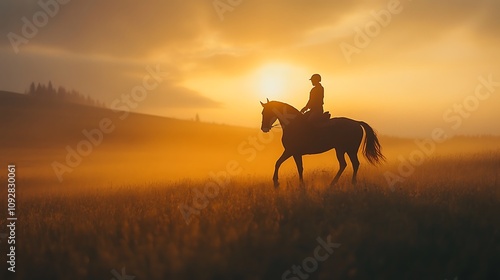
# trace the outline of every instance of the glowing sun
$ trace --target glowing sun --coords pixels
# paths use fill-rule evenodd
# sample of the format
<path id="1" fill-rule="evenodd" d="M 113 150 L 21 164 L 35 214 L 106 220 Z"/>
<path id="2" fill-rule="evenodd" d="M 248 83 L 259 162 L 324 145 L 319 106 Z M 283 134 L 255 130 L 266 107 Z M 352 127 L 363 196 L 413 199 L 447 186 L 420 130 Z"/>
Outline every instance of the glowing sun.
<path id="1" fill-rule="evenodd" d="M 267 98 L 275 100 L 278 99 L 282 99 L 286 95 L 287 85 L 290 79 L 290 66 L 283 64 L 267 64 L 262 67 L 257 71 L 257 75 L 256 79 L 257 83 L 257 89 L 259 92 L 259 96 L 263 98 Z"/>

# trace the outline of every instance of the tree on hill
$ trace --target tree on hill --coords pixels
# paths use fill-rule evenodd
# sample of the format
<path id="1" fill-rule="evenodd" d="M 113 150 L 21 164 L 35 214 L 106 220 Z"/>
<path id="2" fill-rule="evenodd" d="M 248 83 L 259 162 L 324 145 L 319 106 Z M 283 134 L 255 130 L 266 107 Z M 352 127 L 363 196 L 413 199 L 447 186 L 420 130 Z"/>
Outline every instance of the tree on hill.
<path id="1" fill-rule="evenodd" d="M 35 90 L 36 90 L 34 82 L 33 81 L 30 85 L 30 87 L 28 93 L 29 94 L 31 95 L 34 94 Z"/>
<path id="2" fill-rule="evenodd" d="M 61 102 L 69 103 L 78 104 L 97 107 L 106 107 L 104 103 L 98 100 L 96 100 L 87 95 L 82 94 L 75 90 L 68 90 L 60 85 L 57 89 L 53 85 L 51 81 L 49 81 L 48 85 L 38 83 L 36 87 L 34 82 L 31 83 L 29 87 L 28 94 L 33 97 L 44 101 Z"/>
<path id="3" fill-rule="evenodd" d="M 52 94 L 53 93 L 55 92 L 52 84 L 51 81 L 49 81 L 47 89 L 47 92 Z"/>

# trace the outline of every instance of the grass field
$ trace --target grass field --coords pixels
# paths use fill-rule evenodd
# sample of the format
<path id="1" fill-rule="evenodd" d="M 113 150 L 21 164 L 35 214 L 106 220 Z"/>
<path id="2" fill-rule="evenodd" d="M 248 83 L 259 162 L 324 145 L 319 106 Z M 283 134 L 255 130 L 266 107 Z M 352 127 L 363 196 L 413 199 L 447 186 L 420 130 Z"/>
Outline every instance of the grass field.
<path id="1" fill-rule="evenodd" d="M 215 195 L 199 200 L 198 205 L 193 204 L 197 189 L 202 193 L 207 182 L 203 180 L 181 180 L 168 183 L 147 183 L 140 185 L 89 185 L 67 189 L 18 190 L 19 217 L 17 263 L 17 279 L 112 279 L 112 269 L 143 279 L 500 279 L 500 224 L 497 217 L 500 212 L 500 152 L 430 158 L 413 175 L 393 189 L 389 188 L 379 169 L 366 166 L 360 171 L 363 175 L 360 184 L 354 188 L 346 175 L 335 188 L 327 187 L 332 175 L 319 169 L 306 172 L 306 186 L 299 186 L 295 173 L 284 173 L 281 188 L 275 189 L 268 178 L 252 176 L 234 177 Z M 305 259 L 314 255 L 318 237 L 327 242 L 329 235 L 332 242 L 340 244 L 325 261 L 307 263 L 309 273 L 302 268 L 303 275 L 282 275 L 294 265 L 302 266 Z M 199 211 L 187 225 L 178 205 L 187 205 Z"/>

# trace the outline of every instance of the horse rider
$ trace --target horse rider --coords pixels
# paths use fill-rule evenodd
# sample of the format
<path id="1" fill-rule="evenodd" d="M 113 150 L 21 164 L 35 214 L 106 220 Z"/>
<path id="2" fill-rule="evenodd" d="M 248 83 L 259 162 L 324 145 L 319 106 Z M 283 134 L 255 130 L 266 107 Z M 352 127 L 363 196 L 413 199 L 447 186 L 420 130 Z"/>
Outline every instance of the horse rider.
<path id="1" fill-rule="evenodd" d="M 321 76 L 318 74 L 313 74 L 310 79 L 311 83 L 312 83 L 313 87 L 310 92 L 310 96 L 308 101 L 304 108 L 300 112 L 306 115 L 309 121 L 314 121 L 318 120 L 322 117 L 323 113 L 324 95 L 324 89 L 321 83 Z"/>

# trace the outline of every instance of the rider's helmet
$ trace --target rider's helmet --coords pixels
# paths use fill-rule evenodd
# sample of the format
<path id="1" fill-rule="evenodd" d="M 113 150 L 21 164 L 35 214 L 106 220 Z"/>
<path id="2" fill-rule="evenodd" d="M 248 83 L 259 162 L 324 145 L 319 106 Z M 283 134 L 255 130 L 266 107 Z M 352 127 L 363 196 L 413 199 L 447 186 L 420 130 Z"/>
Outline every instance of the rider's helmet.
<path id="1" fill-rule="evenodd" d="M 313 74 L 310 79 L 312 81 L 322 82 L 321 81 L 321 76 L 318 74 Z"/>

